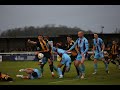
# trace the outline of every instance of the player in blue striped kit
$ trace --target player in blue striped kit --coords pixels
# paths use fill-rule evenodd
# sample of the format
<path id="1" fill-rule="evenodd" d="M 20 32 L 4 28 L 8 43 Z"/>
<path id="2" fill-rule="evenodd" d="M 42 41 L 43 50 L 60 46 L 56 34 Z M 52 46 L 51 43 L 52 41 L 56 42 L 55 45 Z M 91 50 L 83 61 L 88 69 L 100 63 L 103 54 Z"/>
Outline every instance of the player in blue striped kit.
<path id="1" fill-rule="evenodd" d="M 97 36 L 99 35 L 95 33 L 94 36 L 93 43 L 93 47 L 94 61 L 94 73 L 92 74 L 96 74 L 97 72 L 98 67 L 97 62 L 98 59 L 102 59 L 103 63 L 104 61 L 105 66 L 105 70 L 108 74 L 109 73 L 108 68 L 108 64 L 106 60 L 105 62 L 104 55 L 104 51 L 105 47 L 104 43 L 102 39 Z"/>
<path id="2" fill-rule="evenodd" d="M 56 46 L 58 47 L 53 47 L 52 50 L 58 54 L 62 59 L 61 59 L 60 63 L 59 63 L 57 68 L 59 69 L 57 69 L 59 76 L 59 78 L 63 78 L 63 77 L 61 68 L 64 64 L 66 67 L 65 71 L 68 72 L 69 72 L 71 64 L 71 58 L 70 57 L 65 50 L 58 48 L 59 45 L 58 42 Z"/>
<path id="3" fill-rule="evenodd" d="M 19 72 L 26 72 L 27 75 L 16 75 L 16 77 L 17 77 L 25 79 L 37 79 L 41 77 L 41 72 L 36 68 L 26 68 L 24 69 L 20 69 Z"/>
<path id="4" fill-rule="evenodd" d="M 78 47 L 78 51 L 79 51 L 75 61 L 75 67 L 78 68 L 79 71 L 81 75 L 77 76 L 79 78 L 80 76 L 82 80 L 83 79 L 85 75 L 85 67 L 84 62 L 87 54 L 88 48 L 89 50 L 89 45 L 88 40 L 84 37 L 84 33 L 81 31 L 78 32 L 78 37 L 79 37 L 74 44 L 68 51 L 68 52 L 75 48 L 77 46 Z M 81 67 L 78 66 L 81 64 Z"/>

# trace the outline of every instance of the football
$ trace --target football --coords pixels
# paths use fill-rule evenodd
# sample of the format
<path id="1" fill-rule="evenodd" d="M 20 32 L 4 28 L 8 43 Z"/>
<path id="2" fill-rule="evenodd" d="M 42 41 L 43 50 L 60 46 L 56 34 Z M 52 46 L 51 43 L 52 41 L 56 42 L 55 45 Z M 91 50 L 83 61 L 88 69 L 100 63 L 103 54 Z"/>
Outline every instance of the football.
<path id="1" fill-rule="evenodd" d="M 38 55 L 39 60 L 40 58 L 41 60 L 44 56 L 44 54 L 40 53 Z"/>

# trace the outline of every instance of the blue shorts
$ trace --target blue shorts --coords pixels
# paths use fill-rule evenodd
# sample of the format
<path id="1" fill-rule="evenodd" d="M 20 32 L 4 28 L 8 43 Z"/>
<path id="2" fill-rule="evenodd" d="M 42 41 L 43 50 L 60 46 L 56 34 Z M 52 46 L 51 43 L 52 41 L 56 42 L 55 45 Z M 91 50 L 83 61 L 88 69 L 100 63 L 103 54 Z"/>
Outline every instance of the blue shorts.
<path id="1" fill-rule="evenodd" d="M 63 64 L 69 68 L 70 68 L 71 63 L 71 59 L 69 55 L 67 54 L 63 54 L 62 57 L 61 64 Z"/>
<path id="2" fill-rule="evenodd" d="M 39 70 L 38 69 L 34 69 L 34 73 L 35 71 L 37 73 L 37 77 L 33 77 L 32 74 L 29 74 L 30 79 L 35 79 L 40 78 L 41 74 Z"/>
<path id="3" fill-rule="evenodd" d="M 103 52 L 98 52 L 100 53 L 96 52 L 95 53 L 94 59 L 95 57 L 95 59 L 99 59 L 104 58 L 104 56 Z"/>
<path id="4" fill-rule="evenodd" d="M 79 52 L 76 58 L 76 60 L 81 61 L 82 57 L 82 56 Z M 84 55 L 86 59 L 86 54 L 84 54 Z"/>

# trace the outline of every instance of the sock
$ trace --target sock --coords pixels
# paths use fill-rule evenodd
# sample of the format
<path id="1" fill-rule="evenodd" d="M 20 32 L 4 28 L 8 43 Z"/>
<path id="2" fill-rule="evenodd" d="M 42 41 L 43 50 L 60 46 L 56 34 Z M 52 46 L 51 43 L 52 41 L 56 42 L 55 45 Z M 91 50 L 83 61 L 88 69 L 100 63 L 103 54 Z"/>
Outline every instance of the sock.
<path id="1" fill-rule="evenodd" d="M 54 74 L 54 72 L 50 72 L 53 74 Z"/>
<path id="2" fill-rule="evenodd" d="M 61 68 L 58 68 L 58 72 L 59 76 L 63 74 L 62 73 Z"/>
<path id="3" fill-rule="evenodd" d="M 53 63 L 49 65 L 51 73 L 52 72 L 53 72 Z"/>
<path id="4" fill-rule="evenodd" d="M 103 62 L 105 65 L 105 70 L 108 70 L 108 66 L 107 62 L 103 61 Z"/>
<path id="5" fill-rule="evenodd" d="M 23 78 L 23 75 L 15 75 L 18 77 Z"/>
<path id="6" fill-rule="evenodd" d="M 79 67 L 75 67 L 76 69 L 77 74 L 79 77 L 81 70 L 81 68 Z"/>
<path id="7" fill-rule="evenodd" d="M 20 69 L 19 72 L 24 72 L 26 70 L 24 69 Z"/>
<path id="8" fill-rule="evenodd" d="M 79 72 L 79 76 L 81 72 L 82 74 L 82 71 L 80 67 L 78 67 L 80 66 L 76 67 Z"/>
<path id="9" fill-rule="evenodd" d="M 94 63 L 94 71 L 97 72 L 98 66 L 98 64 L 96 63 Z"/>
<path id="10" fill-rule="evenodd" d="M 53 69 L 57 72 L 57 67 L 53 65 Z"/>
<path id="11" fill-rule="evenodd" d="M 40 70 L 43 75 L 43 69 L 44 65 L 43 63 L 40 67 Z"/>
<path id="12" fill-rule="evenodd" d="M 81 65 L 82 69 L 81 67 L 82 73 L 85 73 L 85 66 L 86 65 L 82 64 Z"/>
<path id="13" fill-rule="evenodd" d="M 66 67 L 65 65 L 63 68 L 62 75 L 64 75 Z"/>

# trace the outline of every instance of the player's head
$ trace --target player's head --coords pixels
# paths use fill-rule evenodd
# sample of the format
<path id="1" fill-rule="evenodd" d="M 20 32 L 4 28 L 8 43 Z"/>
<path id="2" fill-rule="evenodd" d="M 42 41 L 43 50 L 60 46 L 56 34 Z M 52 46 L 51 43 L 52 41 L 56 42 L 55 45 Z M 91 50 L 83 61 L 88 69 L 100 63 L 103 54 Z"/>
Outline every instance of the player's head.
<path id="1" fill-rule="evenodd" d="M 43 40 L 43 36 L 42 35 L 38 35 L 38 40 Z"/>
<path id="2" fill-rule="evenodd" d="M 69 42 L 73 39 L 72 38 L 71 36 L 67 36 L 67 42 Z"/>
<path id="3" fill-rule="evenodd" d="M 97 39 L 98 38 L 98 34 L 96 33 L 94 33 L 94 38 Z"/>
<path id="4" fill-rule="evenodd" d="M 112 44 L 116 44 L 116 42 L 114 41 L 112 41 Z"/>
<path id="5" fill-rule="evenodd" d="M 56 48 L 59 48 L 63 45 L 61 43 L 56 43 Z"/>
<path id="6" fill-rule="evenodd" d="M 84 33 L 81 31 L 78 32 L 78 37 L 81 38 L 84 36 Z"/>
<path id="7" fill-rule="evenodd" d="M 44 36 L 44 40 L 48 40 L 50 38 L 48 36 Z"/>

